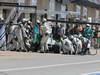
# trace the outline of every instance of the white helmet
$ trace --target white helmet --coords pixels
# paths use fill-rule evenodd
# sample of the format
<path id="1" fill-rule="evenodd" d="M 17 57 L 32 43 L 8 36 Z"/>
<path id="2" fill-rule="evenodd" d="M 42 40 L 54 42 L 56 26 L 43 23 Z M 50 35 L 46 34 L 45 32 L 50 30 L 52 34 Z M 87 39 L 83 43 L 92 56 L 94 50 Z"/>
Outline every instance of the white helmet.
<path id="1" fill-rule="evenodd" d="M 23 18 L 22 22 L 23 20 L 23 22 L 28 21 L 30 20 L 27 18 Z"/>
<path id="2" fill-rule="evenodd" d="M 4 18 L 2 17 L 0 17 L 0 21 L 1 19 L 3 22 Z"/>
<path id="3" fill-rule="evenodd" d="M 43 18 L 43 21 L 46 22 L 48 20 L 45 18 Z"/>
<path id="4" fill-rule="evenodd" d="M 3 16 L 2 18 L 1 16 L 1 20 L 4 20 Z"/>
<path id="5" fill-rule="evenodd" d="M 25 18 L 22 19 L 23 23 L 24 22 L 28 20 Z"/>
<path id="6" fill-rule="evenodd" d="M 40 20 L 37 20 L 37 23 L 41 23 Z"/>
<path id="7" fill-rule="evenodd" d="M 91 25 L 89 24 L 85 25 L 88 27 L 91 27 Z"/>
<path id="8" fill-rule="evenodd" d="M 29 19 L 28 23 L 31 24 L 32 23 Z"/>

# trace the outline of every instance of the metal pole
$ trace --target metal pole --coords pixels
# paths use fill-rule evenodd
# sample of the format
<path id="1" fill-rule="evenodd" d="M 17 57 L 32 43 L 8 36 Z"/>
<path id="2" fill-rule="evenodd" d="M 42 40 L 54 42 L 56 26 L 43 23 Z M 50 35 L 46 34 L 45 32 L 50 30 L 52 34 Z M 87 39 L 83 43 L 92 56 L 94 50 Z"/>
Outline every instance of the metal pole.
<path id="1" fill-rule="evenodd" d="M 37 15 L 37 6 L 35 9 L 35 23 L 36 25 Z"/>
<path id="2" fill-rule="evenodd" d="M 56 14 L 56 19 L 55 23 L 56 21 L 56 27 L 58 23 L 58 14 Z"/>

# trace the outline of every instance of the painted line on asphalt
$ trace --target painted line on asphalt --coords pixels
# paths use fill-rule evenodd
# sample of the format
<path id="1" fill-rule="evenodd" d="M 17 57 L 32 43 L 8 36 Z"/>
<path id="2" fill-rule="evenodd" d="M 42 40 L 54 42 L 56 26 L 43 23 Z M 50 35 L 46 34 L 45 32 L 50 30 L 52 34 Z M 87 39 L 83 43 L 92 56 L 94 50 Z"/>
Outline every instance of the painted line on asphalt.
<path id="1" fill-rule="evenodd" d="M 100 72 L 100 71 L 97 71 L 95 72 L 85 73 L 81 75 L 99 75 L 100 75 Z M 99 73 L 99 74 L 98 74 L 98 73 Z"/>
<path id="2" fill-rule="evenodd" d="M 31 67 L 27 67 L 17 68 L 5 69 L 1 69 L 0 72 L 4 72 L 15 71 L 26 70 L 37 69 L 50 68 L 55 67 L 68 66 L 77 65 L 86 64 L 99 63 L 100 61 L 100 60 L 93 60 L 95 61 L 90 61 L 82 62 L 70 63 L 59 64 L 47 65 L 41 66 Z"/>

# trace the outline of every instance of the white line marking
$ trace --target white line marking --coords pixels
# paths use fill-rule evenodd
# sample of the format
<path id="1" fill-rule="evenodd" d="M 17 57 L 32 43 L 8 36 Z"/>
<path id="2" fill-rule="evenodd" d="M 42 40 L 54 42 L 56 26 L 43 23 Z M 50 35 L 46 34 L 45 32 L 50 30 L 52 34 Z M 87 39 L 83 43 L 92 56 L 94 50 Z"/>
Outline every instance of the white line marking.
<path id="1" fill-rule="evenodd" d="M 100 71 L 96 71 L 96 72 L 85 73 L 81 75 L 85 75 L 94 74 L 95 75 L 95 73 L 99 73 L 100 75 Z"/>
<path id="2" fill-rule="evenodd" d="M 56 67 L 67 66 L 76 65 L 85 64 L 98 63 L 100 62 L 100 60 L 93 60 L 95 61 L 90 61 L 82 62 L 70 63 L 60 64 L 48 65 L 42 66 L 30 67 L 17 68 L 5 69 L 1 69 L 0 72 L 3 72 L 14 71 L 27 70 L 31 69 L 29 70 L 34 69 L 38 69 L 45 68 Z"/>

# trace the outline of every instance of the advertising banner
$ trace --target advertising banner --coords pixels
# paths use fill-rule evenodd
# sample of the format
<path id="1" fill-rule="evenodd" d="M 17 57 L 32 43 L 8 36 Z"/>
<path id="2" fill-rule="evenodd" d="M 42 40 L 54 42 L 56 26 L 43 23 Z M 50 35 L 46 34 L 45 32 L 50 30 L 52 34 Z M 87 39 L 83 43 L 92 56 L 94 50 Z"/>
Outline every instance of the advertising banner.
<path id="1" fill-rule="evenodd" d="M 97 23 L 99 20 L 99 11 L 97 9 L 95 12 L 95 17 L 96 15 L 95 20 Z"/>
<path id="2" fill-rule="evenodd" d="M 83 17 L 87 17 L 88 11 L 86 7 L 83 7 Z"/>
<path id="3" fill-rule="evenodd" d="M 81 8 L 78 4 L 76 7 L 76 12 L 80 13 L 78 14 L 81 15 Z"/>
<path id="4" fill-rule="evenodd" d="M 61 11 L 64 12 L 65 12 L 66 8 L 66 6 L 65 5 L 61 5 Z M 66 18 L 66 14 L 61 14 L 61 18 Z"/>

